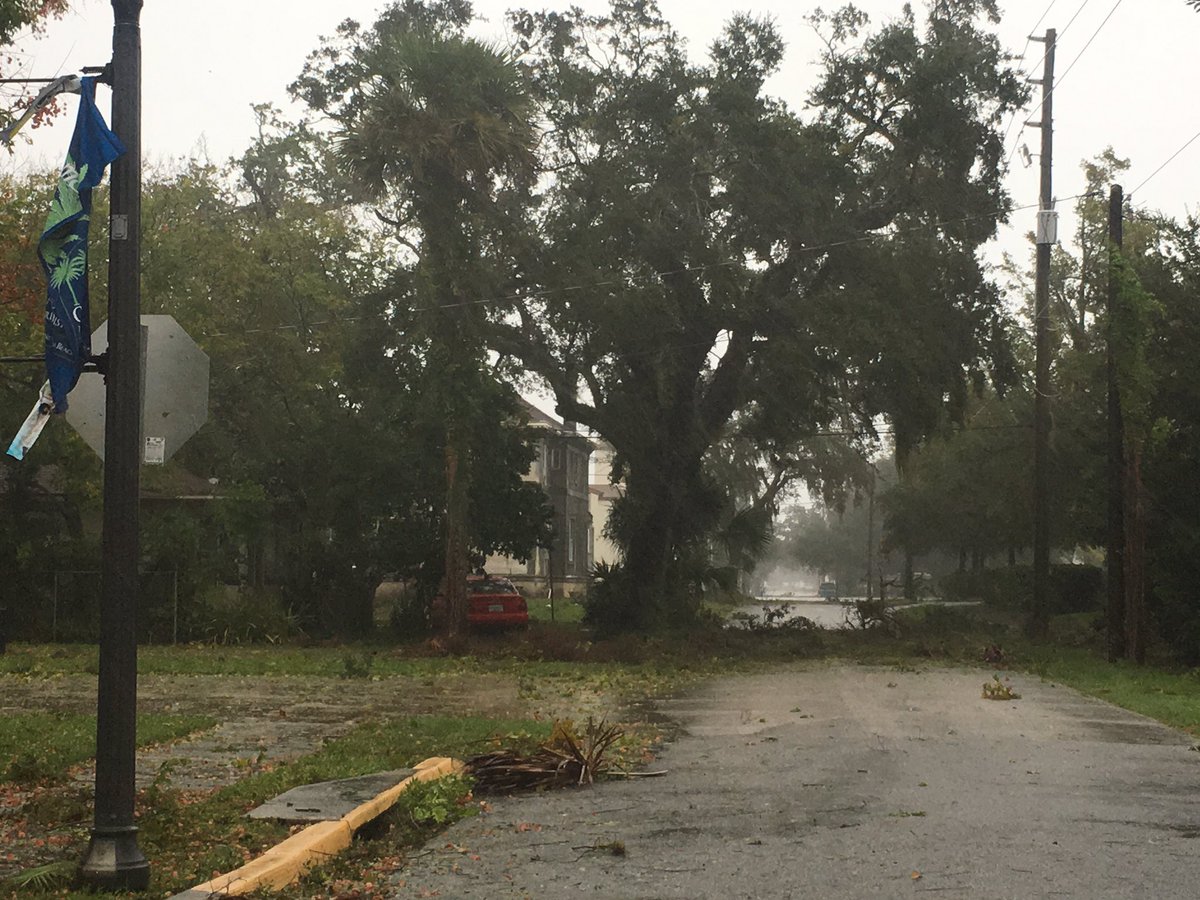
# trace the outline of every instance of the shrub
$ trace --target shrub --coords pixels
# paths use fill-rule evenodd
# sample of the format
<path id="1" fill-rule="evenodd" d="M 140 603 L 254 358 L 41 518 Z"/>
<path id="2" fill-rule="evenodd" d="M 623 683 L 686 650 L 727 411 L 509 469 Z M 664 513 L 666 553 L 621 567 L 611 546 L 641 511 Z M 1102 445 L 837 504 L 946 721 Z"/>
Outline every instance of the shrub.
<path id="1" fill-rule="evenodd" d="M 941 579 L 942 594 L 945 599 L 958 601 L 979 600 L 989 604 L 1027 607 L 1033 599 L 1033 575 L 1031 566 L 1007 566 L 975 572 L 956 572 Z M 1051 565 L 1048 589 L 1050 609 L 1052 614 L 1087 612 L 1100 608 L 1103 601 L 1104 574 L 1102 570 L 1093 566 L 1065 564 Z"/>
<path id="2" fill-rule="evenodd" d="M 304 634 L 298 617 L 284 605 L 277 591 L 245 587 L 237 588 L 218 584 L 201 594 L 199 608 L 191 625 L 195 636 L 214 643 L 233 644 L 267 642 L 274 643 Z"/>
<path id="3" fill-rule="evenodd" d="M 630 630 L 638 620 L 638 612 L 636 608 L 629 574 L 620 563 L 615 564 L 599 563 L 594 568 L 586 597 L 583 602 L 584 608 L 583 624 L 594 629 L 598 636 L 606 637 Z"/>
<path id="4" fill-rule="evenodd" d="M 391 597 L 391 607 L 389 617 L 390 628 L 397 637 L 406 640 L 418 640 L 427 637 L 431 631 L 431 621 L 430 598 L 427 591 L 416 585 L 406 585 Z"/>

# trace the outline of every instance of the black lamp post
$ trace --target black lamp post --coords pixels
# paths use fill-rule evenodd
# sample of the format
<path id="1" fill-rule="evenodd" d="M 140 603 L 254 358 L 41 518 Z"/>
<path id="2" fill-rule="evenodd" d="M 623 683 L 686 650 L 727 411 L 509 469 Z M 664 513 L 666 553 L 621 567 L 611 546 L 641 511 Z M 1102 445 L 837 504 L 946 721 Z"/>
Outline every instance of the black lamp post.
<path id="1" fill-rule="evenodd" d="M 143 0 L 112 0 L 114 15 L 112 78 L 112 127 L 127 151 L 112 166 L 110 236 L 108 357 L 105 446 L 101 626 L 98 688 L 95 816 L 89 849 L 80 871 L 85 881 L 100 888 L 140 890 L 149 886 L 150 866 L 139 846 L 134 818 L 137 682 L 136 612 L 138 595 L 139 521 L 138 516 L 141 426 L 140 231 L 141 166 L 140 108 L 141 78 L 140 16 Z"/>

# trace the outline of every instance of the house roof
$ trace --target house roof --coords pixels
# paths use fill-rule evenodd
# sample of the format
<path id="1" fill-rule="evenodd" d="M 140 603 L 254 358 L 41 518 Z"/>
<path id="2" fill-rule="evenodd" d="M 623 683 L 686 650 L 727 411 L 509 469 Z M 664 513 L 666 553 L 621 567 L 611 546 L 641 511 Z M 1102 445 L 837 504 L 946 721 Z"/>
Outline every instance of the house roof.
<path id="1" fill-rule="evenodd" d="M 542 410 L 524 397 L 519 397 L 520 403 L 529 425 L 536 428 L 542 428 L 566 434 L 572 434 L 577 433 L 573 425 L 569 427 L 561 420 Z"/>
<path id="2" fill-rule="evenodd" d="M 595 495 L 605 501 L 613 501 L 623 496 L 624 493 L 622 485 L 604 484 L 589 484 L 589 493 Z"/>
<path id="3" fill-rule="evenodd" d="M 535 429 L 542 430 L 563 438 L 573 439 L 587 445 L 589 454 L 594 447 L 593 442 L 585 435 L 577 430 L 575 423 L 562 421 L 540 409 L 524 397 L 520 397 L 520 402 L 529 426 Z"/>

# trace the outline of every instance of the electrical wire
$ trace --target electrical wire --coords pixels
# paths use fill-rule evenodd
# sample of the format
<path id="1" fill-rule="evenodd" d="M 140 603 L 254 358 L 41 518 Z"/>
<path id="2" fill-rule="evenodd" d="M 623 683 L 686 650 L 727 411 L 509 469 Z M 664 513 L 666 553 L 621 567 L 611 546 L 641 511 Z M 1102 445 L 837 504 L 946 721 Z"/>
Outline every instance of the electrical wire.
<path id="1" fill-rule="evenodd" d="M 1174 153 L 1145 179 L 1128 195 L 1131 202 L 1133 197 L 1164 169 L 1180 155 L 1193 143 L 1200 138 L 1200 132 L 1198 132 L 1189 139 Z"/>
<path id="2" fill-rule="evenodd" d="M 1087 51 L 1114 14 L 1125 0 L 1116 0 L 1116 2 L 1105 18 L 1085 43 L 1083 47 L 1068 65 L 1065 71 L 1057 77 L 1044 96 L 1043 100 L 1052 97 L 1055 92 L 1067 76 Z M 1065 34 L 1066 29 L 1062 30 Z M 1013 151 L 1015 154 L 1016 146 Z M 1009 158 L 1011 162 L 1011 153 Z"/>
<path id="3" fill-rule="evenodd" d="M 1059 31 L 1056 36 L 1056 42 L 1064 37 L 1070 29 L 1079 16 L 1088 5 L 1091 0 L 1082 0 L 1080 5 L 1067 23 L 1065 27 Z M 1030 123 L 1026 122 L 1018 133 L 1012 149 L 1009 154 L 1006 161 L 1006 167 L 1010 164 L 1017 151 L 1020 139 L 1026 129 Z M 1028 78 L 1037 67 L 1043 65 L 1050 52 L 1049 47 L 1047 47 L 1038 63 L 1027 72 L 1023 72 L 1023 77 Z M 1052 94 L 1054 86 L 1052 86 L 1048 94 Z M 1074 65 L 1074 62 L 1078 60 L 1076 56 L 1076 60 L 1070 65 Z M 1011 124 L 1010 122 L 1009 130 L 1011 130 Z M 1036 25 L 1031 30 L 1036 29 Z M 1015 113 L 1014 115 L 1014 122 L 1015 120 Z M 1007 138 L 1007 131 L 1006 133 L 1006 140 Z M 1039 25 L 1041 21 L 1039 20 Z M 1093 35 L 1093 40 L 1095 36 Z"/>
<path id="4" fill-rule="evenodd" d="M 1110 11 L 1063 73 L 1056 80 L 1051 91 L 1051 93 L 1058 88 L 1079 60 L 1086 52 L 1124 1 L 1125 0 L 1116 0 L 1116 2 Z"/>
<path id="5" fill-rule="evenodd" d="M 1030 29 L 1024 46 L 1018 57 L 1023 59 L 1033 39 L 1032 35 L 1046 18 L 1057 2 L 1057 0 L 1050 0 L 1049 4 L 1038 19 Z M 1016 108 L 1011 114 L 1001 144 L 1006 144 L 1012 129 L 1021 110 Z M 1019 77 L 1025 80 L 1037 65 L 1028 70 L 1022 69 Z"/>

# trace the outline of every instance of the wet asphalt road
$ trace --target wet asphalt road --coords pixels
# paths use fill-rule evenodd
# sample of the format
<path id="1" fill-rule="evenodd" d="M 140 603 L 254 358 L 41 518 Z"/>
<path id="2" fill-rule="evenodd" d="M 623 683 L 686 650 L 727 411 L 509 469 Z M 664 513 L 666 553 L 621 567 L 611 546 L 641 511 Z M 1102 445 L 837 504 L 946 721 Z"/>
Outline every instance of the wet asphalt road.
<path id="1" fill-rule="evenodd" d="M 490 813 L 457 824 L 393 878 L 399 896 L 457 898 L 778 898 L 891 898 L 930 894 L 939 898 L 1195 898 L 1200 896 L 1200 754 L 1191 750 L 1194 738 L 1033 677 L 1013 677 L 1020 701 L 982 700 L 983 670 L 900 671 L 851 665 L 769 675 L 724 678 L 660 708 L 684 729 L 651 768 L 670 770 L 664 777 L 608 782 L 594 788 L 496 800 Z"/>

